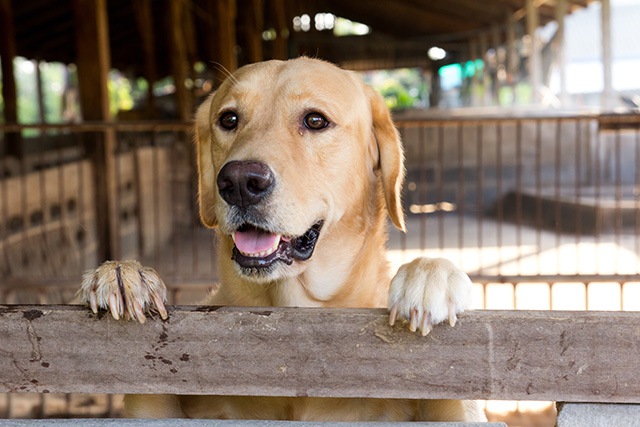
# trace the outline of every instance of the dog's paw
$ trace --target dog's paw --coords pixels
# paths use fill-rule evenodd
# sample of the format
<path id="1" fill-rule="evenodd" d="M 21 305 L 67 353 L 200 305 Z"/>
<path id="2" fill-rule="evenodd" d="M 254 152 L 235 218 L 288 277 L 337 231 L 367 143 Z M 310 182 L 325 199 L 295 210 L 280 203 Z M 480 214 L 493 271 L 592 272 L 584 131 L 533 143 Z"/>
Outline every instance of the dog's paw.
<path id="1" fill-rule="evenodd" d="M 166 286 L 155 270 L 143 266 L 137 261 L 107 261 L 96 269 L 87 271 L 83 276 L 81 287 L 79 295 L 83 303 L 88 304 L 94 313 L 97 313 L 99 308 L 109 310 L 116 320 L 123 318 L 127 320 L 132 318 L 143 324 L 146 320 L 145 313 L 157 312 L 164 320 L 168 317 L 165 305 L 166 299 Z"/>
<path id="2" fill-rule="evenodd" d="M 448 319 L 452 327 L 456 324 L 457 314 L 467 308 L 470 300 L 472 285 L 468 276 L 446 259 L 418 258 L 412 262 L 402 265 L 391 282 L 389 294 L 390 324 L 393 325 L 399 318 L 408 321 L 410 330 L 414 332 L 419 329 L 426 336 L 431 330 L 433 326 Z"/>

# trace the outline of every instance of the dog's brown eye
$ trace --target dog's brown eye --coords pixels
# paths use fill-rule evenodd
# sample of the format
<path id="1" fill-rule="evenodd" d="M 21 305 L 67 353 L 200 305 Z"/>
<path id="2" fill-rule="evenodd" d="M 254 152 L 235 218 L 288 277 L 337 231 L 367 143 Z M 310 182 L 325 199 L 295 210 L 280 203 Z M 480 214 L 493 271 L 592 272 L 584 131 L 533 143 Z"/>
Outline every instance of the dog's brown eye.
<path id="1" fill-rule="evenodd" d="M 308 113 L 304 118 L 303 122 L 305 127 L 311 130 L 320 130 L 325 128 L 329 125 L 329 121 L 321 114 L 316 112 Z"/>
<path id="2" fill-rule="evenodd" d="M 236 128 L 238 124 L 239 119 L 237 113 L 229 111 L 222 114 L 219 119 L 219 123 L 221 127 L 227 130 L 232 130 Z"/>

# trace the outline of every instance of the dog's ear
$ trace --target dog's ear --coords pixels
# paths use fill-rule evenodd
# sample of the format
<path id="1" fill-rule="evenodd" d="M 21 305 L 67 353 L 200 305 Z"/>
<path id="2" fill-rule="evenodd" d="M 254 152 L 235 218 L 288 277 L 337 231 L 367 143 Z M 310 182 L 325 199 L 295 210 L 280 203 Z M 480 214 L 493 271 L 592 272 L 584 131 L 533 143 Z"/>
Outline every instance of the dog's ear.
<path id="1" fill-rule="evenodd" d="M 214 200 L 216 188 L 216 173 L 214 169 L 212 146 L 212 128 L 211 109 L 213 94 L 201 104 L 196 113 L 194 129 L 197 155 L 198 175 L 198 196 L 200 216 L 202 222 L 205 226 L 213 228 L 217 226 L 218 222 L 214 210 Z"/>
<path id="2" fill-rule="evenodd" d="M 394 225 L 402 231 L 406 231 L 401 198 L 402 188 L 405 174 L 403 149 L 399 134 L 394 125 L 389 111 L 381 95 L 367 85 L 367 92 L 370 103 L 372 115 L 372 128 L 379 157 L 377 166 L 380 168 L 384 194 L 388 213 Z"/>

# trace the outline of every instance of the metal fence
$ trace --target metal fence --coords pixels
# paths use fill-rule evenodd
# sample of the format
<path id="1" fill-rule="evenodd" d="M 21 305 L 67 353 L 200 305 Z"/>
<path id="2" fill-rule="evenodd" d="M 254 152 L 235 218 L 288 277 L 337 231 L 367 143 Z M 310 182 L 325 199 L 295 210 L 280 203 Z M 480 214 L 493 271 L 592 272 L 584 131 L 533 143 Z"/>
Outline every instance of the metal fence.
<path id="1" fill-rule="evenodd" d="M 488 308 L 639 309 L 637 299 L 640 276 L 640 200 L 637 196 L 640 182 L 640 116 L 577 116 L 545 118 L 428 120 L 399 123 L 406 147 L 408 179 L 405 196 L 406 209 L 409 214 L 408 234 L 393 233 L 390 256 L 400 262 L 421 254 L 446 257 L 456 262 L 478 285 L 478 306 Z"/>
<path id="2" fill-rule="evenodd" d="M 407 181 L 404 198 L 408 221 L 408 233 L 390 232 L 389 259 L 396 265 L 420 255 L 447 257 L 468 272 L 475 284 L 477 308 L 568 309 L 640 309 L 640 198 L 640 115 L 515 118 L 468 118 L 398 121 L 406 151 Z M 102 170 L 91 151 L 91 144 L 110 135 L 115 143 L 107 148 L 111 198 L 109 222 L 113 258 L 137 258 L 156 269 L 169 285 L 171 303 L 193 303 L 199 300 L 216 281 L 216 244 L 212 232 L 199 224 L 194 181 L 195 174 L 190 123 L 138 123 L 127 124 L 0 126 L 0 195 L 0 303 L 58 303 L 71 301 L 83 270 L 97 266 L 100 242 L 99 199 L 106 193 L 95 187 Z M 78 413 L 80 407 L 96 407 L 82 397 L 77 405 L 72 397 L 44 397 L 20 411 L 9 394 L 0 399 L 0 417 L 48 416 L 46 408 L 52 405 L 63 412 Z M 21 156 L 13 156 L 7 135 L 23 132 Z M 97 416 L 118 412 L 109 399 L 97 402 Z"/>
<path id="3" fill-rule="evenodd" d="M 137 258 L 157 269 L 172 287 L 173 296 L 212 285 L 216 275 L 214 258 L 215 246 L 212 232 L 199 225 L 195 200 L 191 123 L 138 124 L 122 124 L 11 126 L 0 127 L 0 131 L 17 131 L 40 134 L 23 139 L 25 149 L 21 158 L 5 155 L 0 160 L 0 302 L 63 302 L 69 300 L 82 272 L 98 265 L 101 237 L 99 217 L 104 206 L 99 201 L 98 175 L 106 172 L 97 165 L 91 152 L 91 144 L 103 142 L 105 132 L 111 132 L 115 142 L 107 156 L 111 182 L 107 183 L 110 200 L 108 224 L 111 229 L 111 258 Z"/>

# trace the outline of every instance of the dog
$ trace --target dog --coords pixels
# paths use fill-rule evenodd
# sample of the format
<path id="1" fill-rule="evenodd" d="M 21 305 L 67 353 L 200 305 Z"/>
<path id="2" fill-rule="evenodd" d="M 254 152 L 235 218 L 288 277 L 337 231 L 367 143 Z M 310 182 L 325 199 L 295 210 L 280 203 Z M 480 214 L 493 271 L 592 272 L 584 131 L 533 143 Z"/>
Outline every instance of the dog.
<path id="1" fill-rule="evenodd" d="M 406 230 L 401 197 L 404 174 L 404 160 L 401 140 L 382 97 L 362 82 L 356 74 L 320 60 L 303 57 L 286 61 L 272 60 L 238 68 L 199 108 L 194 121 L 199 181 L 199 207 L 202 224 L 216 230 L 220 240 L 220 287 L 202 303 L 208 305 L 322 307 L 389 307 L 391 324 L 400 319 L 407 322 L 410 330 L 428 334 L 432 326 L 447 320 L 453 326 L 459 313 L 468 306 L 471 287 L 470 278 L 445 259 L 420 258 L 402 266 L 392 280 L 385 254 L 387 235 L 387 214 L 397 229 Z M 407 420 L 460 421 L 487 420 L 474 402 L 447 400 L 353 399 L 205 396 L 129 395 L 125 397 L 126 416 L 144 418 L 187 417 L 197 418 L 278 419 L 330 421 Z M 134 261 L 109 262 L 84 275 L 80 295 L 95 313 L 100 308 L 110 310 L 115 319 L 130 318 L 143 322 L 151 310 L 166 318 L 164 285 L 155 272 Z"/>

